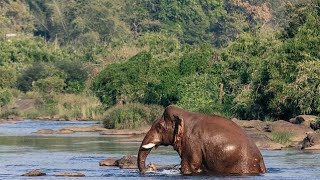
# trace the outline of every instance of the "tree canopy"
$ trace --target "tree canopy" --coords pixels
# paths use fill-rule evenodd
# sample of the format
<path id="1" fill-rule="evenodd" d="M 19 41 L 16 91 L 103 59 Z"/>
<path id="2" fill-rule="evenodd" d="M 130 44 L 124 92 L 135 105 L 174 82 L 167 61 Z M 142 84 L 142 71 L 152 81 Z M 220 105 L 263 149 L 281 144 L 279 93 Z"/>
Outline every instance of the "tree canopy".
<path id="1" fill-rule="evenodd" d="M 92 93 L 99 98 L 105 109 L 121 104 L 139 103 L 149 105 L 159 105 L 164 106 L 175 104 L 192 111 L 215 113 L 247 119 L 287 119 L 300 114 L 320 115 L 320 71 L 320 8 L 320 0 L 287 1 L 273 0 L 226 1 L 220 0 L 176 0 L 172 1 L 146 0 L 18 0 L 16 1 L 0 1 L 0 92 L 4 95 L 1 106 L 9 103 L 14 88 L 26 93 L 30 92 L 70 94 Z"/>

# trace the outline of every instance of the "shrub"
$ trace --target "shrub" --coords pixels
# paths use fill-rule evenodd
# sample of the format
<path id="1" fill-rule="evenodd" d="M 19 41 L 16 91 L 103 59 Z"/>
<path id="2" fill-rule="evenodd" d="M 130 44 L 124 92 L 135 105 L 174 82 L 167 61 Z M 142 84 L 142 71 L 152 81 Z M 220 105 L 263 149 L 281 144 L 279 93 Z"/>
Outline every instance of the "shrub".
<path id="1" fill-rule="evenodd" d="M 105 114 L 104 113 L 103 123 L 106 128 L 113 129 L 129 129 L 141 127 L 141 126 L 149 124 L 155 119 L 160 116 L 164 109 L 160 106 L 152 105 L 132 104 L 128 104 L 126 105 L 118 105 L 111 108 L 107 110 Z"/>
<path id="2" fill-rule="evenodd" d="M 79 93 L 83 92 L 84 88 L 84 83 L 87 79 L 89 75 L 87 70 L 84 68 L 84 64 L 81 62 L 77 60 L 72 61 L 68 61 L 64 60 L 66 61 L 59 61 L 55 63 L 55 66 L 59 69 L 65 74 L 66 90 L 69 93 Z"/>
<path id="3" fill-rule="evenodd" d="M 83 95 L 85 94 L 80 95 L 72 94 L 63 94 L 65 95 L 60 95 L 59 99 L 58 108 L 59 112 L 57 115 L 68 120 L 73 119 L 91 119 L 96 120 L 102 113 L 100 112 L 101 104 L 97 98 L 93 96 L 89 95 Z"/>
<path id="4" fill-rule="evenodd" d="M 20 116 L 20 113 L 18 111 L 14 110 L 6 110 L 2 112 L 1 111 L 0 116 L 1 120 L 3 118 L 7 118 L 12 115 L 16 116 Z"/>
<path id="5" fill-rule="evenodd" d="M 26 98 L 30 98 L 35 99 L 36 103 L 34 108 L 23 110 L 21 112 L 22 117 L 32 119 L 42 117 L 62 118 L 66 120 L 74 120 L 78 119 L 89 120 L 95 120 L 99 119 L 102 115 L 101 104 L 97 98 L 93 96 L 86 94 L 63 94 L 47 93 L 31 92 L 26 93 Z"/>
<path id="6" fill-rule="evenodd" d="M 76 93 L 78 94 L 84 91 L 85 87 L 85 84 L 83 82 L 75 81 L 68 81 L 67 80 L 66 85 L 65 91 L 69 93 Z"/>
<path id="7" fill-rule="evenodd" d="M 2 107 L 10 103 L 12 99 L 13 96 L 11 92 L 7 89 L 0 89 L 0 107 Z"/>
<path id="8" fill-rule="evenodd" d="M 149 51 L 155 54 L 170 53 L 176 52 L 176 51 L 180 49 L 180 43 L 177 38 L 173 37 L 171 37 L 162 33 L 147 33 L 141 38 L 140 42 L 141 46 L 148 45 L 149 47 Z"/>
<path id="9" fill-rule="evenodd" d="M 48 64 L 42 63 L 35 63 L 31 66 L 29 67 L 24 70 L 18 78 L 17 84 L 17 88 L 22 91 L 25 92 L 30 91 L 32 88 L 33 82 L 38 80 L 40 79 L 44 79 L 48 77 L 54 77 L 54 76 L 62 78 L 65 76 L 64 72 L 61 71 L 51 64 L 47 63 Z"/>
<path id="10" fill-rule="evenodd" d="M 298 64 L 298 74 L 295 81 L 293 83 L 289 84 L 287 90 L 286 88 L 285 94 L 294 104 L 296 108 L 296 114 L 316 114 L 320 113 L 320 68 L 319 70 L 320 65 L 320 61 L 306 61 Z"/>
<path id="11" fill-rule="evenodd" d="M 10 66 L 1 66 L 0 64 L 0 75 L 1 73 L 0 80 L 0 88 L 9 88 L 14 87 L 15 84 L 17 80 L 17 74 L 16 69 Z"/>
<path id="12" fill-rule="evenodd" d="M 179 70 L 182 75 L 189 75 L 197 73 L 197 74 L 201 74 L 205 72 L 208 69 L 210 60 L 212 60 L 212 50 L 209 46 L 205 45 L 203 45 L 198 47 L 192 46 L 191 46 L 189 50 L 187 47 L 186 53 L 181 57 L 180 62 Z"/>
<path id="13" fill-rule="evenodd" d="M 152 54 L 145 52 L 141 52 L 127 61 L 122 63 L 116 63 L 110 65 L 99 74 L 95 79 L 93 83 L 92 88 L 96 95 L 100 100 L 104 104 L 109 107 L 113 106 L 120 102 L 142 102 L 146 84 L 146 79 L 148 75 L 149 65 L 152 58 Z"/>
<path id="14" fill-rule="evenodd" d="M 177 105 L 186 109 L 190 111 L 196 112 L 200 112 L 210 114 L 216 113 L 221 111 L 221 104 L 219 101 L 219 79 L 215 77 L 208 74 L 204 74 L 200 75 L 195 75 L 183 78 L 180 81 L 181 91 L 179 102 L 178 100 Z"/>
<path id="15" fill-rule="evenodd" d="M 62 92 L 65 85 L 64 80 L 58 77 L 46 77 L 48 78 L 40 79 L 38 80 L 33 83 L 33 86 L 34 90 L 41 92 L 48 93 L 54 93 L 52 92 L 58 93 Z"/>

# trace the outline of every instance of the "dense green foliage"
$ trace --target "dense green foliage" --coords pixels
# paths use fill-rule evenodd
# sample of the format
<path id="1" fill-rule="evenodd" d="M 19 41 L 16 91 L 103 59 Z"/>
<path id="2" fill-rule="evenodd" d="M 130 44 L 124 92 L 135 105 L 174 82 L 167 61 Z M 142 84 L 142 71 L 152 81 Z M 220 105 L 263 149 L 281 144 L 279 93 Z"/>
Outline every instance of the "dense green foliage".
<path id="1" fill-rule="evenodd" d="M 10 103 L 10 102 L 12 98 L 12 93 L 7 89 L 0 89 L 0 107 L 2 107 Z"/>
<path id="2" fill-rule="evenodd" d="M 276 30 L 268 26 L 260 29 L 252 29 L 248 32 L 241 33 L 236 41 L 230 42 L 227 47 L 216 51 L 202 43 L 190 46 L 181 41 L 182 44 L 175 56 L 168 59 L 168 53 L 158 52 L 151 49 L 146 62 L 145 52 L 141 53 L 125 62 L 120 63 L 114 66 L 110 66 L 103 70 L 95 80 L 93 87 L 100 99 L 114 97 L 128 97 L 134 94 L 139 93 L 134 97 L 127 98 L 128 102 L 137 102 L 151 104 L 159 104 L 165 106 L 169 104 L 176 104 L 190 110 L 210 113 L 215 112 L 247 119 L 258 118 L 282 118 L 287 119 L 300 114 L 319 114 L 319 87 L 318 79 L 320 75 L 319 68 L 319 49 L 320 31 L 319 10 L 316 5 L 319 1 L 312 4 L 300 4 L 288 7 L 286 12 L 292 15 L 283 26 L 283 30 Z M 111 89 L 120 78 L 111 79 L 117 71 L 117 77 L 125 78 L 121 81 L 121 87 Z M 103 101 L 106 105 L 111 106 L 117 103 L 116 99 L 112 102 Z M 180 14 L 176 14 L 172 21 L 178 21 Z M 130 88 L 125 92 L 120 92 L 125 87 Z M 131 78 L 133 70 L 137 78 Z M 159 45 L 158 49 L 163 49 L 164 44 Z M 157 45 L 152 47 L 157 50 Z M 144 67 L 140 67 L 143 61 Z M 202 42 L 206 41 L 200 38 Z M 121 69 L 126 67 L 130 69 Z"/>
<path id="3" fill-rule="evenodd" d="M 103 123 L 106 128 L 113 129 L 131 129 L 138 128 L 151 123 L 162 114 L 163 110 L 163 107 L 154 105 L 152 106 L 148 106 L 140 104 L 129 104 L 125 105 L 118 105 L 111 108 L 106 111 L 103 116 Z"/>
<path id="4" fill-rule="evenodd" d="M 175 104 L 191 111 L 214 113 L 248 119 L 287 119 L 300 114 L 320 115 L 320 16 L 320 0 L 286 1 L 256 0 L 240 1 L 207 0 L 203 1 L 191 0 L 169 1 L 147 0 L 19 0 L 0 2 L 0 91 L 3 95 L 0 106 L 8 106 L 13 99 L 23 95 L 16 92 L 16 88 L 26 94 L 37 94 L 39 108 L 51 116 L 61 114 L 61 109 L 78 107 L 69 103 L 65 106 L 59 96 L 82 97 L 92 99 L 93 94 L 99 98 L 105 110 L 114 106 L 136 103 L 165 106 Z M 135 107 L 122 108 L 126 115 L 125 119 L 135 119 L 139 125 L 144 124 L 137 119 L 143 116 Z M 95 102 L 87 108 L 96 113 L 102 109 Z M 86 116 L 85 110 L 73 113 L 76 118 L 80 114 Z M 121 114 L 121 108 L 117 107 L 115 114 Z M 113 127 L 116 121 L 106 120 Z M 128 120 L 118 120 L 126 124 Z M 111 120 L 116 117 L 110 115 Z"/>

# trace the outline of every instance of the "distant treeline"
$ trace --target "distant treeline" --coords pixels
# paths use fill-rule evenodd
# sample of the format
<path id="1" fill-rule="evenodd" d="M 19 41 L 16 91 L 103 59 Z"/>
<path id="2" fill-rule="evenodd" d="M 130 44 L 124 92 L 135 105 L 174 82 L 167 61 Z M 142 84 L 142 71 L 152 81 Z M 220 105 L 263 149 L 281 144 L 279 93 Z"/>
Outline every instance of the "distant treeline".
<path id="1" fill-rule="evenodd" d="M 286 1 L 234 0 L 230 1 L 214 0 L 199 1 L 195 0 L 164 1 L 150 0 L 18 0 L 0 2 L 0 96 L 0 103 L 3 113 L 16 97 L 36 98 L 39 112 L 31 114 L 25 111 L 24 116 L 67 116 L 68 108 L 74 109 L 73 115 L 65 118 L 98 118 L 97 114 L 116 105 L 138 103 L 144 106 L 155 105 L 165 106 L 175 104 L 188 110 L 207 113 L 213 113 L 245 119 L 287 119 L 300 114 L 320 115 L 320 0 Z M 130 117 L 138 117 L 133 114 L 143 108 L 139 106 L 139 110 L 130 110 Z M 84 107 L 73 103 L 91 104 Z M 100 100 L 101 104 L 96 102 L 94 95 Z M 78 98 L 88 99 L 81 102 L 77 101 Z M 147 118 L 152 115 L 140 115 Z M 60 98 L 68 95 L 69 98 Z"/>

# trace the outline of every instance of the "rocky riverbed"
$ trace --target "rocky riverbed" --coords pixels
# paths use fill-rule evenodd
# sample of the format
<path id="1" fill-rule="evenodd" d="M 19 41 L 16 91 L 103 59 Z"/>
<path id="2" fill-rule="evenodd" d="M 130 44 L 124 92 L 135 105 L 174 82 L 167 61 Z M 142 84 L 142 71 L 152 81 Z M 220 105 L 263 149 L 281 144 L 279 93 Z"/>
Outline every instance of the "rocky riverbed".
<path id="1" fill-rule="evenodd" d="M 286 121 L 282 120 L 274 121 L 245 120 L 232 119 L 235 123 L 242 127 L 253 140 L 260 149 L 273 150 L 279 150 L 288 148 L 303 149 L 311 149 L 316 150 L 320 149 L 320 136 L 317 130 L 320 126 L 316 116 L 305 115 L 301 115 Z M 117 136 L 118 135 L 123 135 L 127 137 L 120 141 L 133 142 L 141 142 L 143 139 L 145 134 L 149 129 L 151 127 L 142 127 L 138 129 L 126 129 L 122 130 L 108 129 L 102 127 L 102 125 L 94 125 L 89 127 L 71 126 L 64 127 L 60 129 L 39 129 L 33 133 L 40 134 L 46 134 L 44 135 L 53 134 L 63 134 L 86 133 L 96 133 L 102 136 L 107 135 Z M 20 120 L 12 119 L 6 120 L 1 120 L 0 123 L 14 123 Z"/>
<path id="2" fill-rule="evenodd" d="M 280 150 L 285 148 L 308 149 L 320 149 L 320 135 L 311 127 L 317 122 L 316 120 L 317 116 L 302 115 L 291 119 L 292 120 L 286 121 L 280 120 L 272 122 L 273 121 L 247 120 L 243 120 L 231 119 L 236 123 L 244 129 L 247 133 L 254 141 L 260 149 L 275 150 Z M 66 127 L 58 130 L 44 129 L 40 129 L 35 133 L 42 134 L 67 134 L 81 132 L 91 132 L 98 133 L 101 135 L 127 135 L 126 141 L 137 142 L 141 142 L 145 134 L 149 129 L 149 127 L 143 127 L 139 129 L 129 130 L 121 130 L 107 129 L 97 125 L 90 127 Z"/>

